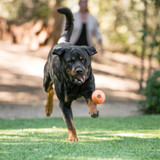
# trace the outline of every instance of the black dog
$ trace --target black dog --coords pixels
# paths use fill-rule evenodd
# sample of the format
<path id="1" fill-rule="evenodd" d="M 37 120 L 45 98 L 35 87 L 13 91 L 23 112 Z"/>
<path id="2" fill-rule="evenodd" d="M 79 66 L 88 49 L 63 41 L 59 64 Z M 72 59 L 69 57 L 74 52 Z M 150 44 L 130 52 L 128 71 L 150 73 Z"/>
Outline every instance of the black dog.
<path id="1" fill-rule="evenodd" d="M 72 33 L 73 27 L 73 16 L 71 11 L 67 8 L 58 9 L 58 12 L 64 14 L 67 20 L 65 30 L 62 35 L 57 45 L 52 48 L 49 54 L 48 59 L 45 65 L 44 72 L 44 89 L 48 94 L 48 98 L 46 106 L 46 114 L 48 117 L 52 113 L 53 107 L 53 98 L 54 92 L 52 86 L 54 83 L 56 93 L 58 98 L 60 102 L 60 108 L 63 114 L 64 119 L 67 127 L 68 128 L 69 138 L 70 141 L 78 141 L 77 137 L 73 122 L 72 108 L 71 105 L 72 101 L 82 96 L 84 96 L 89 107 L 90 111 L 91 117 L 97 118 L 99 114 L 98 113 L 96 104 L 92 101 L 91 96 L 94 90 L 95 90 L 95 86 L 94 77 L 92 73 L 91 62 L 91 56 L 95 54 L 96 52 L 95 48 L 86 46 L 77 46 L 69 44 L 70 37 Z"/>

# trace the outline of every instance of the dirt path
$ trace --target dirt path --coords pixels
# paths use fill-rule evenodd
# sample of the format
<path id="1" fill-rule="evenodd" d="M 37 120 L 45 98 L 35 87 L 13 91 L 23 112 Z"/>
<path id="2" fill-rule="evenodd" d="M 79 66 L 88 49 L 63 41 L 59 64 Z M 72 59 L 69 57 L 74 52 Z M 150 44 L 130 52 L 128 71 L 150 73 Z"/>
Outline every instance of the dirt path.
<path id="1" fill-rule="evenodd" d="M 16 45 L 11 45 L 4 42 L 0 42 L 0 109 L 0 118 L 38 118 L 45 117 L 44 108 L 45 103 L 46 99 L 46 95 L 42 87 L 43 68 L 48 53 L 51 47 L 45 47 L 41 48 L 37 51 L 29 51 L 26 46 Z M 137 58 L 130 55 L 125 55 L 118 53 L 114 53 L 106 52 L 101 58 L 100 55 L 96 55 L 92 64 L 95 76 L 96 82 L 96 88 L 101 89 L 106 93 L 107 99 L 105 103 L 99 106 L 99 110 L 102 116 L 127 116 L 136 115 L 140 114 L 136 106 L 136 101 L 142 97 L 136 92 L 138 88 L 137 77 L 137 73 L 139 66 L 139 61 Z M 75 116 L 89 116 L 88 112 L 89 112 L 87 105 L 84 103 L 83 98 L 74 103 L 73 111 Z M 59 111 L 57 98 L 55 96 L 55 105 L 54 110 L 53 117 L 57 117 L 61 116 L 60 109 Z"/>

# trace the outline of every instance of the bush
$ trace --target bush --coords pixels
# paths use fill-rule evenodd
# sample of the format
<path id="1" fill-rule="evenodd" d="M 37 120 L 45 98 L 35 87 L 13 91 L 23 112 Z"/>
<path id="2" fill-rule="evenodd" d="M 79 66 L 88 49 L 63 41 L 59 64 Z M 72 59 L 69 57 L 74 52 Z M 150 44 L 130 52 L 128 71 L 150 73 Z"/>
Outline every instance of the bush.
<path id="1" fill-rule="evenodd" d="M 152 76 L 149 77 L 147 81 L 147 84 L 143 91 L 144 96 L 146 96 L 146 99 L 141 101 L 138 102 L 140 103 L 138 103 L 141 110 L 146 114 L 160 114 L 160 69 L 159 71 L 155 71 Z"/>

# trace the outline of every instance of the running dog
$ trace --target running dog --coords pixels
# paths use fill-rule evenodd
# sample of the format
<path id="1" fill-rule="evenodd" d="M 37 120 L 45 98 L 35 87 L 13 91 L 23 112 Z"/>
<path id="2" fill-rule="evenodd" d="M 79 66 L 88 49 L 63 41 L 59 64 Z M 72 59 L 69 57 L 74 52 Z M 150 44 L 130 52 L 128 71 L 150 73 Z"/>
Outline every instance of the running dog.
<path id="1" fill-rule="evenodd" d="M 72 45 L 69 43 L 73 28 L 73 15 L 69 8 L 62 8 L 57 10 L 58 12 L 65 15 L 67 20 L 66 19 L 66 24 L 65 29 L 56 45 L 52 47 L 49 53 L 47 61 L 44 68 L 44 78 L 43 82 L 44 90 L 48 93 L 48 97 L 45 111 L 47 116 L 50 116 L 53 110 L 53 97 L 54 93 L 53 84 L 55 89 L 57 96 L 60 102 L 59 106 L 63 114 L 63 117 L 67 127 L 69 136 L 69 141 L 78 141 L 75 128 L 74 126 L 73 119 L 72 109 L 71 105 L 73 101 L 82 96 L 84 97 L 89 107 L 91 117 L 96 118 L 99 116 L 99 111 L 98 113 L 96 104 L 92 101 L 91 96 L 95 88 L 95 83 L 94 76 L 92 72 L 91 63 L 91 56 L 97 53 L 94 47 L 84 46 L 80 46 Z"/>

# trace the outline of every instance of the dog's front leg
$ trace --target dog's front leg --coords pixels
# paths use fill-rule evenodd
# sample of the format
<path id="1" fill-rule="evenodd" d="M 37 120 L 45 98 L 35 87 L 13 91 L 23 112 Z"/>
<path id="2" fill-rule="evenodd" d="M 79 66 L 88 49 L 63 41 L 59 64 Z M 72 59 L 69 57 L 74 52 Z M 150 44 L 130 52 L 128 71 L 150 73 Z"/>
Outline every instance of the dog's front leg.
<path id="1" fill-rule="evenodd" d="M 89 112 L 91 116 L 91 117 L 95 118 L 99 117 L 99 111 L 97 109 L 97 105 L 89 98 L 87 99 L 86 100 L 88 104 L 88 106 L 90 111 Z"/>
<path id="2" fill-rule="evenodd" d="M 73 121 L 73 116 L 71 106 L 71 104 L 69 105 L 70 104 L 60 103 L 60 107 L 62 111 L 64 119 L 65 122 L 68 130 L 69 138 L 68 140 L 71 141 L 78 141 L 77 137 L 76 132 Z"/>
<path id="3" fill-rule="evenodd" d="M 53 82 L 51 81 L 50 81 L 47 87 L 48 87 L 46 91 L 47 91 L 48 95 L 47 102 L 45 108 L 46 116 L 50 116 L 53 111 L 53 101 L 54 91 L 52 87 Z"/>

